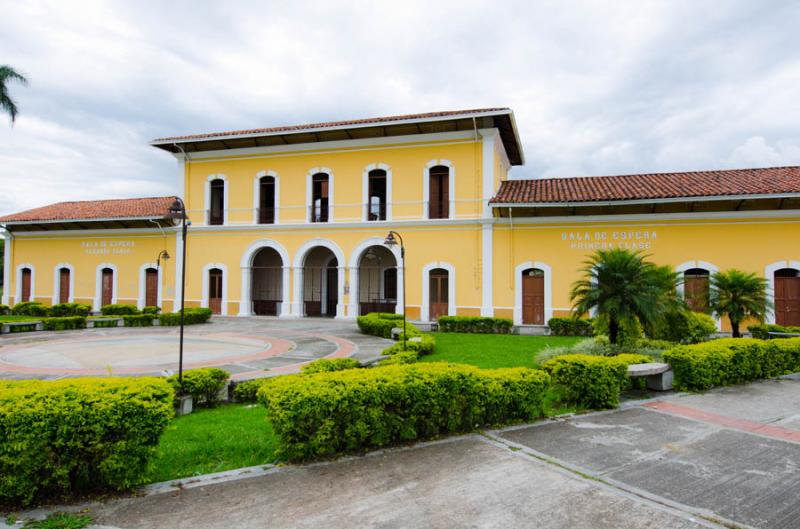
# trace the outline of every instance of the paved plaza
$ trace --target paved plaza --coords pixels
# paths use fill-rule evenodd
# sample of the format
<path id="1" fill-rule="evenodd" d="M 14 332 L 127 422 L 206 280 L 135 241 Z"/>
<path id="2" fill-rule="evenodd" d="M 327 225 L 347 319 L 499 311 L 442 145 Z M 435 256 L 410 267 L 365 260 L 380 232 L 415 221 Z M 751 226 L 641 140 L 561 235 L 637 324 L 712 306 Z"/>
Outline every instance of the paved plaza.
<path id="1" fill-rule="evenodd" d="M 664 529 L 730 528 L 797 529 L 800 521 L 800 378 L 788 378 L 720 389 L 699 395 L 672 394 L 653 401 L 626 402 L 620 410 L 588 414 L 447 439 L 314 464 L 258 467 L 153 486 L 142 491 L 143 495 L 72 508 L 89 507 L 98 524 L 124 529 L 311 528 L 424 528 Z"/>
<path id="2" fill-rule="evenodd" d="M 322 358 L 353 357 L 360 360 L 368 360 L 377 357 L 383 349 L 391 345 L 392 341 L 361 334 L 354 323 L 327 319 L 309 319 L 295 320 L 260 317 L 245 318 L 215 317 L 207 324 L 186 326 L 184 369 L 213 366 L 227 370 L 238 380 L 296 372 L 303 363 Z M 157 375 L 178 369 L 178 327 L 147 327 L 143 328 L 113 328 L 52 332 L 19 333 L 0 337 L 0 378 L 13 379 L 34 378 L 55 379 L 67 376 Z"/>

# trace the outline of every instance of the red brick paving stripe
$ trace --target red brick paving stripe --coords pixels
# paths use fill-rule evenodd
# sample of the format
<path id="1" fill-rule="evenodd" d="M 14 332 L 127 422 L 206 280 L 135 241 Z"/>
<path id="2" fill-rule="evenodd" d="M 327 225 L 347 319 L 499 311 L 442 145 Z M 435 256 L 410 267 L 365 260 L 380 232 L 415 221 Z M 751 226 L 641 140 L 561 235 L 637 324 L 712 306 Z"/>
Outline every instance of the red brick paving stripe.
<path id="1" fill-rule="evenodd" d="M 698 409 L 662 401 L 656 401 L 643 404 L 643 406 L 673 415 L 680 416 L 732 429 L 756 434 L 776 439 L 793 442 L 800 443 L 800 431 L 778 426 L 770 425 L 703 411 Z"/>

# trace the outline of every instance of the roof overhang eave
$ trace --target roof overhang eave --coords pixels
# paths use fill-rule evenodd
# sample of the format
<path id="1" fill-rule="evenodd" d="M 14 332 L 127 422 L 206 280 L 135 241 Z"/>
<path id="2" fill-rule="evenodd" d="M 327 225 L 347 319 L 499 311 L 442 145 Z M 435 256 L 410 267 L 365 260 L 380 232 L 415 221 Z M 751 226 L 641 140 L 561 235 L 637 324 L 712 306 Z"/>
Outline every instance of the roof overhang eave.
<path id="1" fill-rule="evenodd" d="M 748 200 L 763 199 L 800 198 L 800 193 L 778 193 L 775 194 L 720 195 L 648 199 L 615 200 L 595 201 L 575 201 L 553 202 L 490 202 L 490 207 L 503 208 L 529 208 L 580 207 L 647 204 L 662 203 L 695 202 Z"/>
<path id="2" fill-rule="evenodd" d="M 136 221 L 145 221 L 150 220 L 154 221 L 167 220 L 172 220 L 167 215 L 163 216 L 145 216 L 123 217 L 86 218 L 55 219 L 45 220 L 37 220 L 33 219 L 12 221 L 4 221 L 0 220 L 0 225 L 9 225 L 7 226 L 30 224 L 46 224 L 92 222 Z"/>

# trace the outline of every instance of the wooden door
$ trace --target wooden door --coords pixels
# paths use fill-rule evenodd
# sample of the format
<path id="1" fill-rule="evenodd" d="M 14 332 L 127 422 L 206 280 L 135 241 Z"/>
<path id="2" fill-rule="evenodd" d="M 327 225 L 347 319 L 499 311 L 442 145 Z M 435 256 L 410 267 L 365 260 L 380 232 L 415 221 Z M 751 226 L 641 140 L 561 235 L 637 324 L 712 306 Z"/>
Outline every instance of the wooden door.
<path id="1" fill-rule="evenodd" d="M 70 270 L 66 268 L 61 268 L 59 271 L 59 303 L 68 303 L 70 296 Z"/>
<path id="2" fill-rule="evenodd" d="M 448 272 L 443 269 L 435 269 L 430 272 L 429 287 L 430 321 L 436 321 L 441 316 L 447 316 L 449 312 L 449 279 Z"/>
<path id="3" fill-rule="evenodd" d="M 791 326 L 800 326 L 800 277 L 775 277 L 775 310 L 776 322 L 778 325 Z"/>
<path id="4" fill-rule="evenodd" d="M 148 268 L 145 272 L 145 306 L 158 306 L 158 272 L 156 269 Z"/>
<path id="5" fill-rule="evenodd" d="M 698 312 L 708 312 L 709 290 L 709 275 L 685 275 L 684 280 L 684 298 L 690 310 Z"/>
<path id="6" fill-rule="evenodd" d="M 523 272 L 522 283 L 522 324 L 542 325 L 545 323 L 544 318 L 544 276 L 541 270 L 534 269 Z"/>
<path id="7" fill-rule="evenodd" d="M 326 269 L 327 279 L 327 285 L 326 292 L 327 296 L 326 315 L 332 317 L 336 316 L 336 312 L 338 301 L 338 267 L 330 266 Z"/>
<path id="8" fill-rule="evenodd" d="M 31 284 L 32 274 L 30 269 L 24 268 L 21 272 L 21 302 L 32 301 L 31 296 Z"/>
<path id="9" fill-rule="evenodd" d="M 222 302 L 222 271 L 218 269 L 211 269 L 209 272 L 209 308 L 211 309 L 213 314 L 221 314 Z"/>
<path id="10" fill-rule="evenodd" d="M 102 280 L 101 284 L 102 288 L 101 301 L 101 307 L 107 305 L 112 304 L 113 300 L 113 270 L 105 267 L 102 271 Z"/>

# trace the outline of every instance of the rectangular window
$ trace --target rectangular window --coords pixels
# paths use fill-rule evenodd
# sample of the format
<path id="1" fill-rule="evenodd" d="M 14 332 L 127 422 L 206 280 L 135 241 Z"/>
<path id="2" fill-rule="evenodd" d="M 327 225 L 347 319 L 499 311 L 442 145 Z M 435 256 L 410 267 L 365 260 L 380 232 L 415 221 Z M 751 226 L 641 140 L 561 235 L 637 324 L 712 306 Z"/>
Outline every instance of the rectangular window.
<path id="1" fill-rule="evenodd" d="M 449 218 L 449 168 L 445 166 L 436 166 L 430 169 L 429 176 L 429 204 L 428 217 L 432 219 L 438 219 Z"/>
<path id="2" fill-rule="evenodd" d="M 259 186 L 259 207 L 258 218 L 260 224 L 271 224 L 275 222 L 275 181 L 274 177 L 267 176 L 260 179 Z"/>
<path id="3" fill-rule="evenodd" d="M 319 173 L 312 176 L 312 194 L 311 217 L 311 222 L 327 222 L 329 218 L 329 176 L 324 173 Z"/>
<path id="4" fill-rule="evenodd" d="M 367 220 L 371 221 L 382 220 L 386 220 L 387 196 L 387 174 L 385 170 L 380 169 L 371 171 L 368 176 L 368 211 Z"/>
<path id="5" fill-rule="evenodd" d="M 222 225 L 224 222 L 224 181 L 220 179 L 216 179 L 210 182 L 210 206 L 208 223 L 211 225 Z"/>

